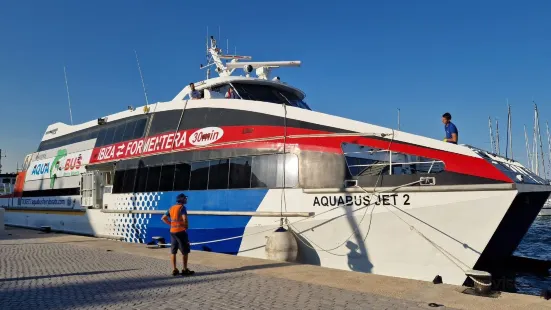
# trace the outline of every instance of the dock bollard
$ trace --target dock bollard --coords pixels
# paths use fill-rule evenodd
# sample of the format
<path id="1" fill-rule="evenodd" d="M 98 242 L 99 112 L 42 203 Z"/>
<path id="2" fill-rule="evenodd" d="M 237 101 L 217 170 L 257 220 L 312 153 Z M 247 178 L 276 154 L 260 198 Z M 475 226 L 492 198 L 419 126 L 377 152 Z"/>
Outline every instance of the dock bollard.
<path id="1" fill-rule="evenodd" d="M 491 292 L 492 284 L 492 280 L 491 275 L 489 272 L 477 270 L 468 270 L 465 274 L 473 280 L 475 293 L 482 295 L 487 295 Z"/>

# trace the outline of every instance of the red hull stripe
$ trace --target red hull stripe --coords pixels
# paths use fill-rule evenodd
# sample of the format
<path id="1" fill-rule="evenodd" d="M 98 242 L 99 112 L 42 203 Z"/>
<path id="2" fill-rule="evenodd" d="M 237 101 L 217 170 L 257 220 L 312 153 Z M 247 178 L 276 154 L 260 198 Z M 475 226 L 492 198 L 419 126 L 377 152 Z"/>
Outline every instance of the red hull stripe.
<path id="1" fill-rule="evenodd" d="M 178 151 L 187 151 L 211 149 L 244 148 L 252 148 L 272 150 L 283 150 L 285 127 L 277 126 L 229 126 L 221 128 L 214 127 L 186 130 L 161 134 L 155 136 L 94 148 L 89 164 L 94 164 Z M 301 128 L 287 128 L 286 132 L 287 136 L 286 143 L 288 148 L 298 148 L 302 150 L 336 153 L 342 154 L 341 143 L 351 143 L 369 146 L 443 161 L 447 171 L 512 183 L 512 180 L 485 159 L 424 147 L 408 143 L 404 143 L 377 138 L 373 138 L 313 130 Z"/>

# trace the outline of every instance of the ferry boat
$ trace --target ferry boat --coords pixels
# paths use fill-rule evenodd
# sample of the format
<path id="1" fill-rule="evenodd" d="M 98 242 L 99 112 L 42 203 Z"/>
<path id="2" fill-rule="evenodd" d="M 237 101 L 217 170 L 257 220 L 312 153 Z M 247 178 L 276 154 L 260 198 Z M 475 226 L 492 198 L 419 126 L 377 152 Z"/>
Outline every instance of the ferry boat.
<path id="1" fill-rule="evenodd" d="M 261 258 L 265 258 L 266 238 L 281 226 L 292 232 L 298 242 L 298 262 L 348 270 L 429 281 L 440 275 L 444 283 L 464 285 L 470 269 L 493 271 L 512 254 L 551 193 L 551 185 L 518 163 L 468 145 L 457 145 L 388 128 L 314 111 L 304 102 L 305 95 L 301 90 L 271 76 L 273 69 L 285 66 L 300 66 L 300 62 L 250 62 L 250 57 L 223 54 L 211 36 L 209 66 L 214 66 L 219 76 L 194 83 L 201 99 L 190 98 L 191 88 L 187 85 L 173 100 L 132 108 L 78 125 L 59 123 L 49 125 L 36 152 L 26 156 L 23 171 L 18 173 L 14 195 L 0 199 L 9 225 L 36 228 L 48 225 L 52 230 L 118 239 L 147 245 L 159 237 L 169 240 L 169 229 L 161 220 L 161 214 L 175 203 L 176 196 L 181 193 L 188 195 L 189 233 L 192 249 Z M 235 70 L 244 70 L 245 76 L 232 75 Z"/>

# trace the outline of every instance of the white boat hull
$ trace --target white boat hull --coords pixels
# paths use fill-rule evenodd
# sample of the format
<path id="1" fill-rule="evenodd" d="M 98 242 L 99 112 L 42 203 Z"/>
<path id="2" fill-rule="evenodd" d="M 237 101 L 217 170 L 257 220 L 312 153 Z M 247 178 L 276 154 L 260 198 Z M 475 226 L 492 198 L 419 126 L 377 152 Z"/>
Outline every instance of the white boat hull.
<path id="1" fill-rule="evenodd" d="M 368 194 L 362 193 L 349 194 L 324 192 L 307 193 L 300 189 L 285 190 L 285 203 L 281 204 L 282 190 L 268 190 L 256 211 L 316 212 L 313 218 L 288 218 L 290 228 L 299 235 L 299 262 L 333 268 L 429 281 L 439 274 L 445 283 L 461 285 L 466 280 L 465 270 L 473 269 L 504 217 L 517 194 L 516 190 L 503 191 L 441 192 L 400 192 L 386 198 L 375 204 L 377 198 L 371 198 L 371 204 L 364 203 Z M 129 215 L 104 213 L 90 209 L 76 215 L 73 211 L 41 212 L 9 210 L 6 217 L 7 224 L 31 227 L 49 226 L 58 230 L 100 236 L 124 237 L 127 242 L 144 242 L 152 227 L 161 227 L 160 215 Z M 251 217 L 239 239 L 238 255 L 261 258 L 266 258 L 265 249 L 266 239 L 279 225 L 279 218 Z M 110 209 L 128 209 L 132 207 L 115 201 L 128 201 L 119 197 L 107 203 L 111 205 Z M 147 210 L 167 209 L 163 204 L 155 202 Z M 228 217 L 211 218 L 214 226 Z M 345 202 L 349 199 L 348 205 L 339 205 L 339 196 Z M 213 247 L 225 241 L 202 244 Z M 194 243 L 194 231 L 190 229 L 190 240 Z M 191 215 L 190 219 L 192 227 L 196 216 Z M 221 237 L 231 238 L 236 236 L 227 234 Z"/>

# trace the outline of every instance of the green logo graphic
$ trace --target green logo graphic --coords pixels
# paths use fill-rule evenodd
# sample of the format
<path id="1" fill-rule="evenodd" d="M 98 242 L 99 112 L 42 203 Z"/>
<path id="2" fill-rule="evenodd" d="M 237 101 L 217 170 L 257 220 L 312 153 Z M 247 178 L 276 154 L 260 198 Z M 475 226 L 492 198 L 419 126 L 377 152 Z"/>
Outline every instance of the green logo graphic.
<path id="1" fill-rule="evenodd" d="M 65 149 L 60 149 L 54 159 L 51 166 L 50 173 L 50 188 L 53 189 L 55 181 L 57 175 L 56 173 L 64 168 L 59 166 L 60 160 L 67 156 L 67 150 Z"/>

